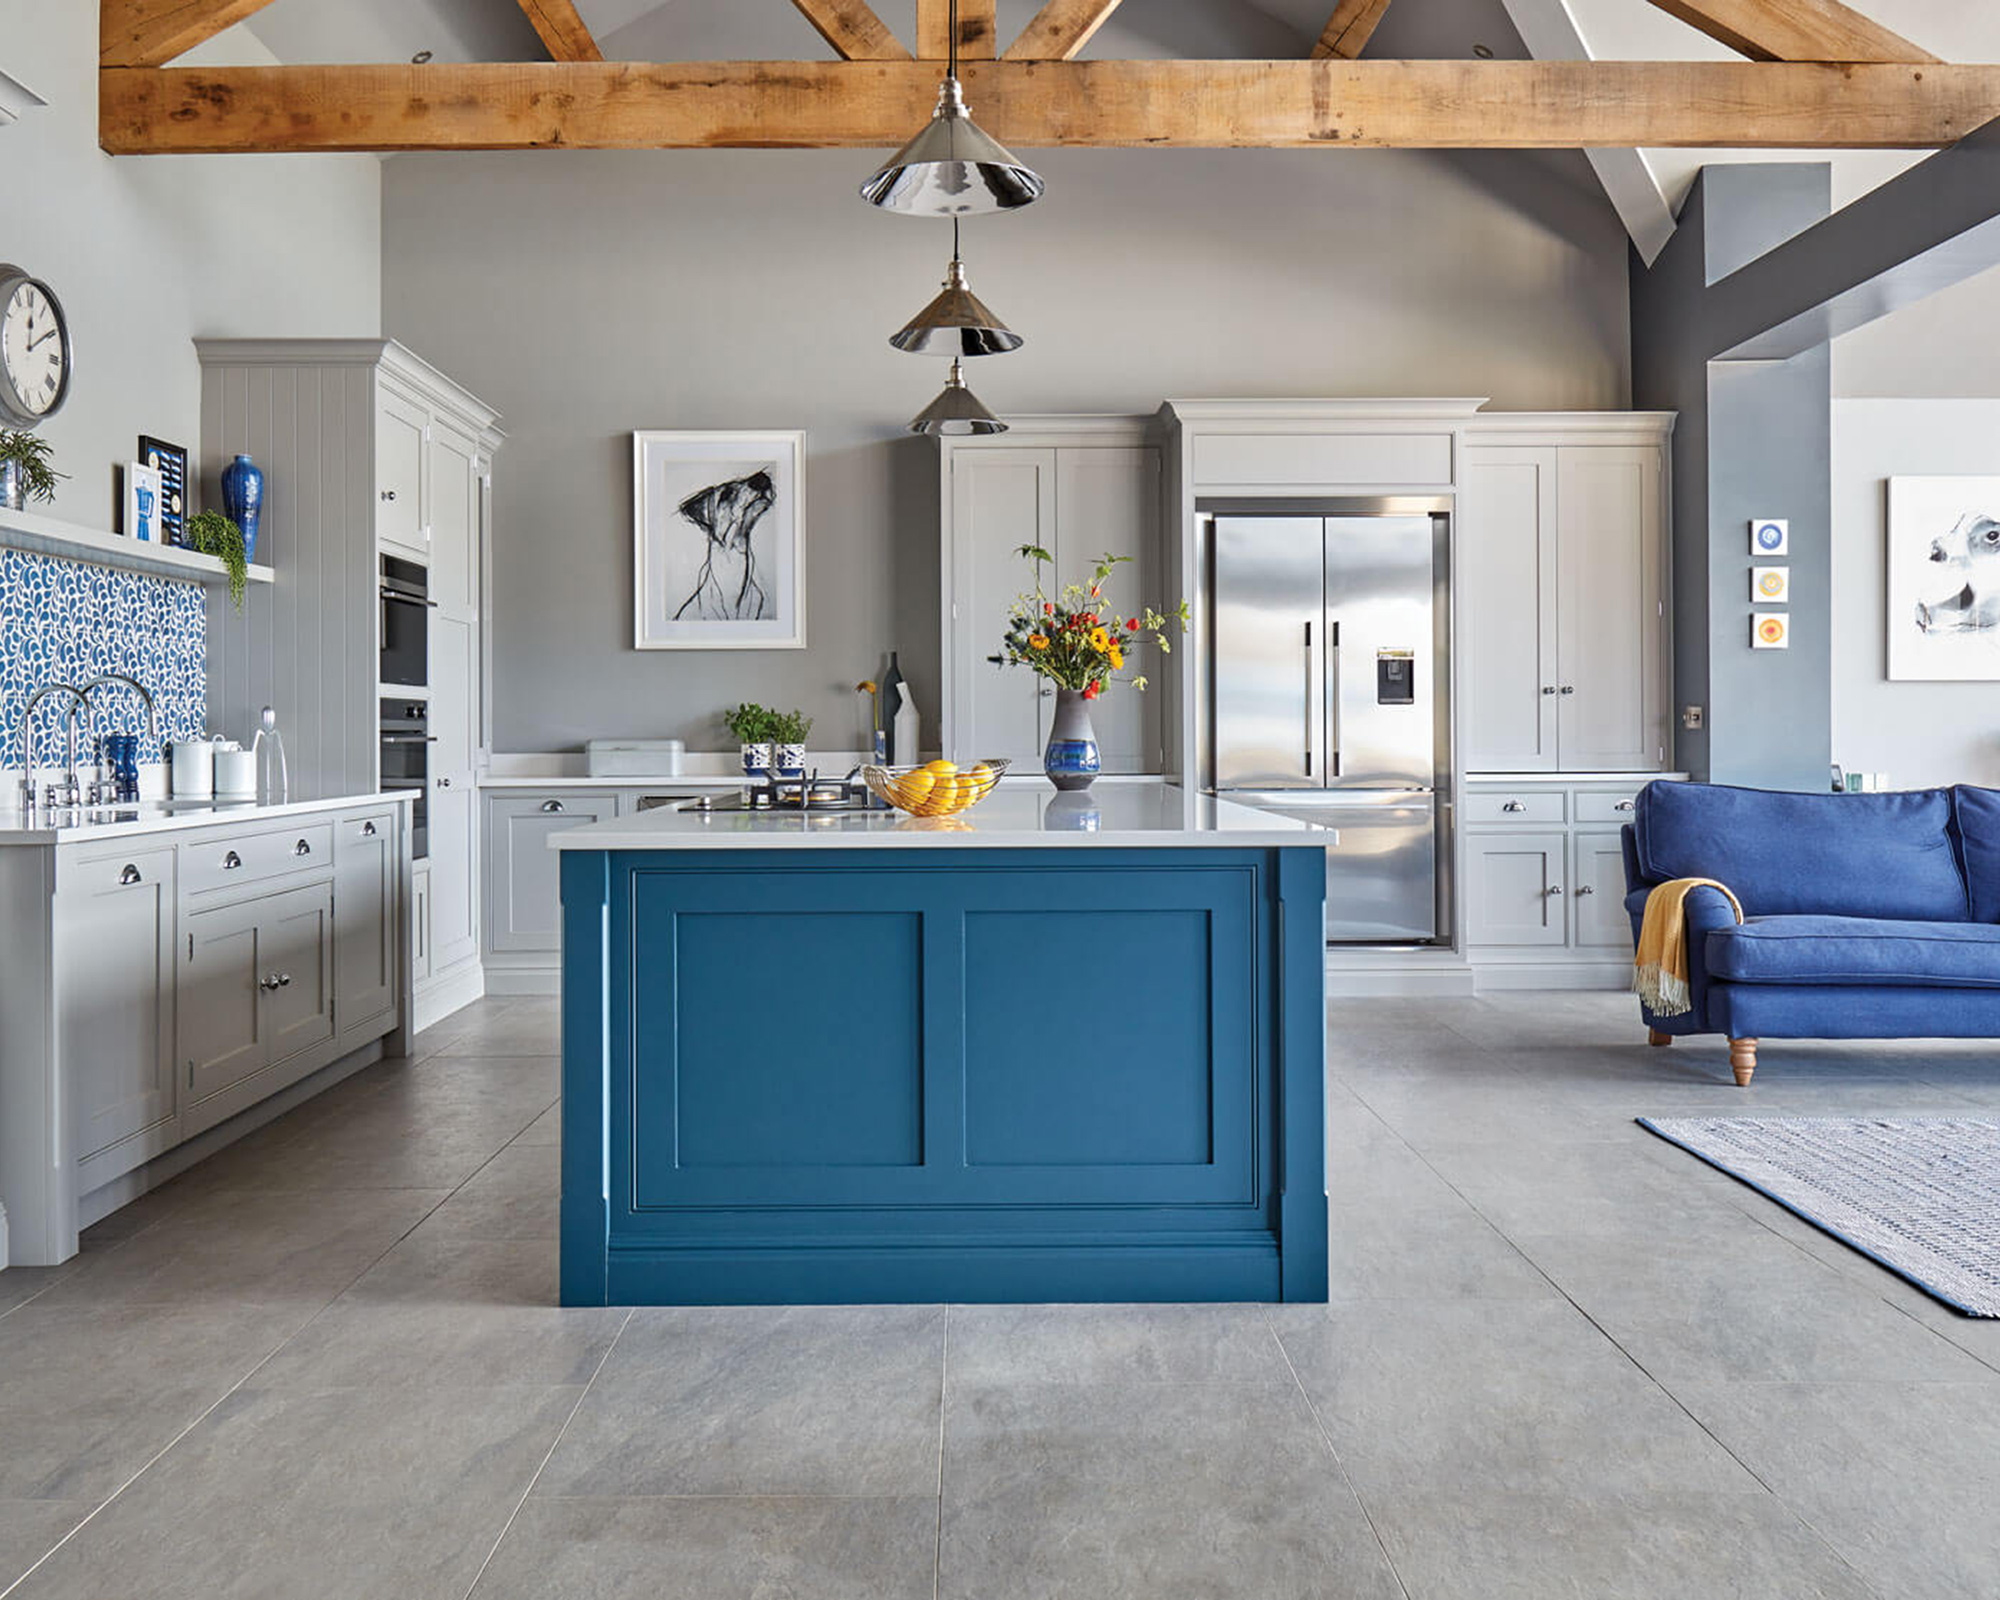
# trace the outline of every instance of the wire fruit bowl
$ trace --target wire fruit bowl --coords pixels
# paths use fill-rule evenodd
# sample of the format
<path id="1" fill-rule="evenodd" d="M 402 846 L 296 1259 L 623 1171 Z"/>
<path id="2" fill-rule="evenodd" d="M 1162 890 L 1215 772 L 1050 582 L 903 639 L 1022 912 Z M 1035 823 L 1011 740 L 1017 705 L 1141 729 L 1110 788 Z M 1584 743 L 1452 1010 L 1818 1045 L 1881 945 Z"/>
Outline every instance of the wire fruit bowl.
<path id="1" fill-rule="evenodd" d="M 943 760 L 920 766 L 864 766 L 861 775 L 869 790 L 895 808 L 912 816 L 933 817 L 956 815 L 979 803 L 991 792 L 1010 765 L 1009 760 L 982 760 L 962 770 Z"/>

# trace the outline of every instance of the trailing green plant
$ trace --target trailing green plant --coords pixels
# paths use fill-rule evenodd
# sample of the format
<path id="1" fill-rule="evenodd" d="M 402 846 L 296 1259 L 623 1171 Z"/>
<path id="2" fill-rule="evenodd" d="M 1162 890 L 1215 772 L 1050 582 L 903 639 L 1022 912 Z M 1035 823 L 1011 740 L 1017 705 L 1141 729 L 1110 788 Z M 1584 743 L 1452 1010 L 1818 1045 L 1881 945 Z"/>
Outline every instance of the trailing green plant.
<path id="1" fill-rule="evenodd" d="M 26 496 L 31 501 L 48 502 L 53 500 L 57 483 L 69 476 L 52 468 L 51 461 L 53 448 L 49 441 L 29 432 L 0 429 L 0 462 L 12 462 L 18 465 Z"/>
<path id="2" fill-rule="evenodd" d="M 797 709 L 772 714 L 771 730 L 768 736 L 773 742 L 781 744 L 805 744 L 815 720 Z"/>
<path id="3" fill-rule="evenodd" d="M 759 704 L 747 702 L 725 713 L 723 718 L 725 725 L 740 745 L 753 745 L 771 742 L 775 737 L 776 713 Z"/>
<path id="4" fill-rule="evenodd" d="M 247 559 L 242 532 L 238 524 L 220 512 L 206 510 L 191 517 L 186 524 L 185 537 L 189 548 L 220 559 L 228 571 L 230 596 L 237 610 L 242 610 L 247 581 Z"/>

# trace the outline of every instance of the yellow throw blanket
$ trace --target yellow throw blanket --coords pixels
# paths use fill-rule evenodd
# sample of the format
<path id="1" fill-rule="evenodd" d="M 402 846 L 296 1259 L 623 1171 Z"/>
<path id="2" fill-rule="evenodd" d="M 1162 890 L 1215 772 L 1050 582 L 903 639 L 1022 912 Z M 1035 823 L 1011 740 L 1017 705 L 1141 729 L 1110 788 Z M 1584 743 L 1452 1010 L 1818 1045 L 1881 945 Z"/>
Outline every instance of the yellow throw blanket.
<path id="1" fill-rule="evenodd" d="M 1744 920 L 1740 904 L 1727 886 L 1707 878 L 1680 878 L 1660 885 L 1651 890 L 1645 905 L 1635 959 L 1634 989 L 1648 1010 L 1659 1017 L 1682 1016 L 1692 1010 L 1685 902 L 1691 890 L 1704 886 L 1715 888 L 1728 898 L 1739 924 Z"/>

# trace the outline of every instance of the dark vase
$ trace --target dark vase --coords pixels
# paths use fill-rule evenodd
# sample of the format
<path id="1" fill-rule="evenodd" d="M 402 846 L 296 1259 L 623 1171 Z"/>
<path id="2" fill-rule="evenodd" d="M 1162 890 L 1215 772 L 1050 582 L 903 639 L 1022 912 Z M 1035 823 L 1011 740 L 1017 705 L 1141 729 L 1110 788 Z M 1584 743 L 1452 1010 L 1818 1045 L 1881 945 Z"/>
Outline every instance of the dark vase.
<path id="1" fill-rule="evenodd" d="M 896 691 L 905 681 L 898 664 L 897 652 L 892 651 L 889 668 L 881 683 L 879 695 L 882 728 L 885 738 L 885 764 L 915 763 L 916 751 L 899 751 L 895 737 L 894 716 L 900 705 Z"/>
<path id="2" fill-rule="evenodd" d="M 1089 705 L 1080 691 L 1060 687 L 1057 692 L 1057 704 L 1045 753 L 1045 772 L 1059 791 L 1087 790 L 1101 770 L 1100 754 L 1089 712 Z"/>
<path id="3" fill-rule="evenodd" d="M 248 454 L 237 454 L 232 463 L 220 474 L 225 512 L 242 530 L 246 561 L 254 560 L 264 498 L 265 476 Z"/>

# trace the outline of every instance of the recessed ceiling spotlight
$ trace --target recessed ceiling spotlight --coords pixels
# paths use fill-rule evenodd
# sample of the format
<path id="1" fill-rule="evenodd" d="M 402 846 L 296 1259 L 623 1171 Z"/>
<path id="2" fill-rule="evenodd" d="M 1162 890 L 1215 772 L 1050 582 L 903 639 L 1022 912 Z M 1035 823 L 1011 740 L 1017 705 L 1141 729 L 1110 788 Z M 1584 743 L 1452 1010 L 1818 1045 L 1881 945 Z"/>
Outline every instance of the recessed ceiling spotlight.
<path id="1" fill-rule="evenodd" d="M 434 59 L 432 50 L 425 49 L 418 52 L 411 58 L 411 64 L 416 65 L 428 64 Z"/>
<path id="2" fill-rule="evenodd" d="M 1474 43 L 1471 48 L 1474 56 L 1483 60 L 1494 60 L 1494 53 L 1491 47 L 1482 43 Z"/>

